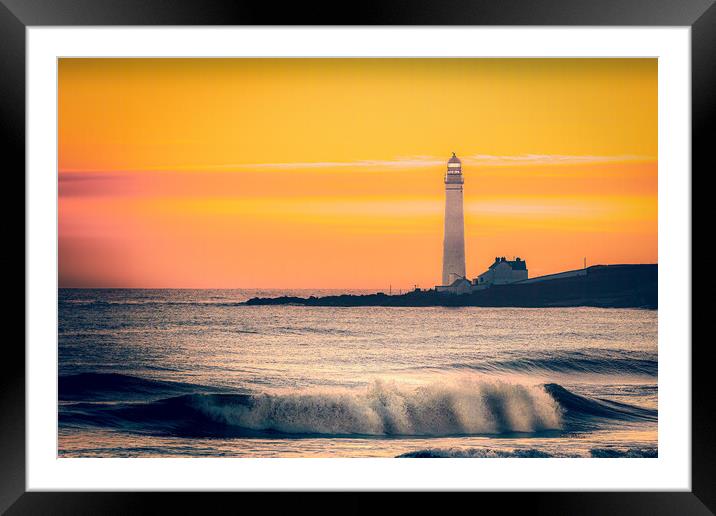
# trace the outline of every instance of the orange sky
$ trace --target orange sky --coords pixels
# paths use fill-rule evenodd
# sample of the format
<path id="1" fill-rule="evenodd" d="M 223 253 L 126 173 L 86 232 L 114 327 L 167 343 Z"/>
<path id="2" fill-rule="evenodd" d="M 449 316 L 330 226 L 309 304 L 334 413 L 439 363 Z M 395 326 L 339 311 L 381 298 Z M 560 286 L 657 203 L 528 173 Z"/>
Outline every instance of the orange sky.
<path id="1" fill-rule="evenodd" d="M 440 281 L 445 163 L 453 150 L 463 159 L 467 272 L 472 278 L 484 270 L 497 255 L 525 257 L 531 277 L 581 266 L 584 255 L 590 263 L 657 263 L 657 60 L 648 59 L 61 59 L 59 63 L 59 271 L 61 287 L 386 288 L 431 287 Z"/>

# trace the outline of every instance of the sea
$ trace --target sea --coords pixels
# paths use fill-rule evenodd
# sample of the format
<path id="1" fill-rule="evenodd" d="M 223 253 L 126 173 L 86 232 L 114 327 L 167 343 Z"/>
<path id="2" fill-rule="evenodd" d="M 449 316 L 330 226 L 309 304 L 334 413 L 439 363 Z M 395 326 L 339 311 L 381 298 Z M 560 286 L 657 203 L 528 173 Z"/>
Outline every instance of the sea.
<path id="1" fill-rule="evenodd" d="M 328 295 L 369 291 L 275 290 L 59 289 L 58 336 L 58 457 L 400 457 L 423 458 L 456 457 L 657 457 L 658 387 L 657 310 L 589 308 L 361 307 L 249 306 L 242 303 L 252 297 Z"/>

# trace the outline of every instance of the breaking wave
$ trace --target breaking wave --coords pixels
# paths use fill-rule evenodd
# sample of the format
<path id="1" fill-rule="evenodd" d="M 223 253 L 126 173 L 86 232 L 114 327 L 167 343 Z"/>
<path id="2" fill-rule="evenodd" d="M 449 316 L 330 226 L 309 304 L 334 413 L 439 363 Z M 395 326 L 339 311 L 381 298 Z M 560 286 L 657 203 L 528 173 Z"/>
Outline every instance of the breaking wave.
<path id="1" fill-rule="evenodd" d="M 107 387 L 117 388 L 123 384 L 142 391 L 157 386 L 161 393 L 167 389 L 166 382 L 146 381 L 120 375 L 95 375 L 104 391 L 86 403 L 65 403 L 61 405 L 60 422 L 66 425 L 86 424 L 124 428 L 155 433 L 243 435 L 274 434 L 313 435 L 418 436 L 492 434 L 557 430 L 561 428 L 561 409 L 542 386 L 497 382 L 463 382 L 456 384 L 439 384 L 410 388 L 379 381 L 362 390 L 316 390 L 285 394 L 264 393 L 252 394 L 192 393 L 141 403 L 100 403 L 105 397 Z M 60 386 L 60 400 L 78 401 L 79 391 L 87 392 L 86 382 L 72 377 L 63 379 Z M 187 388 L 183 384 L 176 387 L 180 390 Z"/>
<path id="2" fill-rule="evenodd" d="M 645 448 L 628 448 L 624 449 L 612 448 L 592 448 L 590 451 L 591 457 L 596 458 L 658 458 L 658 450 L 655 448 L 647 447 Z"/>
<path id="3" fill-rule="evenodd" d="M 553 457 L 552 454 L 539 450 L 533 448 L 509 450 L 486 448 L 470 448 L 466 449 L 450 448 L 446 449 L 436 448 L 429 448 L 405 453 L 397 456 L 397 458 L 544 458 Z"/>
<path id="4" fill-rule="evenodd" d="M 572 454 L 563 454 L 556 452 L 547 452 L 532 448 L 507 450 L 503 449 L 483 448 L 428 448 L 404 453 L 397 456 L 399 458 L 527 458 L 580 457 L 584 455 Z M 589 456 L 595 458 L 658 458 L 658 452 L 656 448 L 646 448 L 593 448 L 588 451 Z"/>
<path id="5" fill-rule="evenodd" d="M 657 411 L 615 402 L 577 395 L 557 384 L 532 385 L 482 380 L 464 380 L 454 383 L 439 383 L 418 387 L 409 387 L 378 381 L 364 389 L 315 390 L 292 393 L 258 393 L 250 394 L 207 392 L 208 387 L 174 382 L 163 382 L 116 374 L 84 374 L 60 378 L 60 424 L 66 426 L 85 426 L 106 427 L 157 435 L 202 436 L 393 436 L 440 436 L 554 432 L 575 430 L 595 419 L 609 419 L 623 421 L 656 421 Z M 141 402 L 111 392 L 134 393 L 144 397 Z"/>
<path id="6" fill-rule="evenodd" d="M 377 381 L 365 391 L 321 391 L 281 395 L 262 394 L 240 399 L 239 403 L 228 403 L 225 399 L 203 396 L 192 399 L 192 405 L 213 420 L 224 424 L 257 430 L 270 430 L 282 433 L 302 434 L 412 436 L 495 434 L 510 432 L 533 432 L 561 428 L 561 416 L 558 404 L 541 387 L 501 383 L 475 382 L 457 385 L 434 385 L 409 389 Z"/>

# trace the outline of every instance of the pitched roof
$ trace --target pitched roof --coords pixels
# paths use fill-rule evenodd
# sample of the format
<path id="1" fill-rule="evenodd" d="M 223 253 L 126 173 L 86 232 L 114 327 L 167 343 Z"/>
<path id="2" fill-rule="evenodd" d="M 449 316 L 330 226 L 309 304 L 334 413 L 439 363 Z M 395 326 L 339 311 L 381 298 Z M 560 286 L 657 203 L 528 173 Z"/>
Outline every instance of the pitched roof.
<path id="1" fill-rule="evenodd" d="M 457 286 L 461 283 L 466 282 L 469 284 L 471 284 L 471 282 L 467 279 L 463 277 L 459 277 L 461 278 L 458 278 L 449 285 L 450 287 Z"/>

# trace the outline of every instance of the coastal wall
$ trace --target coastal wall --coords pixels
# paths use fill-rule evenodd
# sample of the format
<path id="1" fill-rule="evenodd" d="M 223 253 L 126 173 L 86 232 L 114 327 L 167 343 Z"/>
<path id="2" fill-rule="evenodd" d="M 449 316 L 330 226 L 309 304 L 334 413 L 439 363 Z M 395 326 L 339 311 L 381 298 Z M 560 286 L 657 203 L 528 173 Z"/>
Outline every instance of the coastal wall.
<path id="1" fill-rule="evenodd" d="M 518 283 L 524 284 L 529 283 L 534 283 L 544 281 L 549 281 L 562 278 L 574 277 L 581 276 L 585 276 L 587 273 L 587 269 L 578 269 L 576 270 L 567 271 L 559 273 L 546 275 L 519 281 Z"/>

